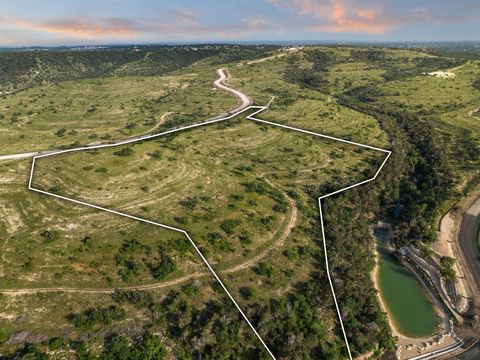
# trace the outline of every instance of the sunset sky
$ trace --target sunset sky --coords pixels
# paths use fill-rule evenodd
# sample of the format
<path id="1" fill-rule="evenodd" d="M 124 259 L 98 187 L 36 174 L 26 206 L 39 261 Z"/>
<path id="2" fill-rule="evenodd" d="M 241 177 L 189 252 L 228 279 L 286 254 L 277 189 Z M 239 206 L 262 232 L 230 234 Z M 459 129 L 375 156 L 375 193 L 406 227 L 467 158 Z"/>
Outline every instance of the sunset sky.
<path id="1" fill-rule="evenodd" d="M 158 0 L 13 0 L 0 2 L 0 46 L 55 45 L 182 42 L 217 41 L 222 42 L 276 40 L 352 40 L 394 41 L 480 40 L 480 1 L 464 0 L 365 0 L 361 1 L 347 0 L 193 0 L 162 1 Z"/>

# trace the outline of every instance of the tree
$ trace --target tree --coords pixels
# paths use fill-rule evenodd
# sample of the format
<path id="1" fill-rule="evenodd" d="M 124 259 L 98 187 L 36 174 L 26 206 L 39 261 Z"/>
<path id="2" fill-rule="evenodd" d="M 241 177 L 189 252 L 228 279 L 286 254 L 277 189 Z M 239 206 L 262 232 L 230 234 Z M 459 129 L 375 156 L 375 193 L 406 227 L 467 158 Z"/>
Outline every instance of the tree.
<path id="1" fill-rule="evenodd" d="M 441 268 L 441 275 L 448 279 L 453 280 L 456 278 L 456 274 L 454 269 L 453 268 L 454 262 L 455 264 L 456 259 L 446 256 L 442 256 L 440 260 Z"/>
<path id="2" fill-rule="evenodd" d="M 151 334 L 146 334 L 148 335 L 144 335 L 143 340 L 140 346 L 141 359 L 152 360 L 161 360 L 166 358 L 167 353 L 162 343 L 160 338 Z"/>
<path id="3" fill-rule="evenodd" d="M 171 273 L 175 271 L 176 271 L 177 267 L 176 264 L 172 258 L 168 255 L 162 255 L 162 257 L 160 261 L 156 263 L 151 264 L 151 272 L 154 278 L 158 280 L 163 279 Z"/>

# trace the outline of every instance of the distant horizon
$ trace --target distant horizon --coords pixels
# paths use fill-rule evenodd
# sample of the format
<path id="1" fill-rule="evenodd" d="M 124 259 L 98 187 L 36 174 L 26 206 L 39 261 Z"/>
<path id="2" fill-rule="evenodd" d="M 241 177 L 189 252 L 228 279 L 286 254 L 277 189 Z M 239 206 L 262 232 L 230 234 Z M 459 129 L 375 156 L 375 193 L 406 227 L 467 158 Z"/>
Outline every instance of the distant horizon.
<path id="1" fill-rule="evenodd" d="M 279 45 L 283 46 L 294 45 L 320 45 L 324 44 L 329 45 L 369 44 L 410 44 L 414 45 L 429 44 L 480 44 L 480 40 L 407 40 L 403 41 L 393 40 L 254 40 L 250 41 L 246 40 L 232 41 L 207 40 L 203 41 L 186 41 L 164 42 L 146 42 L 104 43 L 62 44 L 48 45 L 48 44 L 8 46 L 4 46 L 0 45 L 0 49 L 28 49 L 43 48 L 47 49 L 64 48 L 81 48 L 124 47 L 147 46 L 190 46 L 200 45 L 204 46 L 209 45 Z"/>

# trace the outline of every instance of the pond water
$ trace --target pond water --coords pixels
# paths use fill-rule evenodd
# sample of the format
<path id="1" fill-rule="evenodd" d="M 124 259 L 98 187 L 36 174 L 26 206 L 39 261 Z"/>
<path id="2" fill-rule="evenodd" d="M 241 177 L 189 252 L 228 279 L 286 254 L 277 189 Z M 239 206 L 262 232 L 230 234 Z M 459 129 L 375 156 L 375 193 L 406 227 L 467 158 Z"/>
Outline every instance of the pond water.
<path id="1" fill-rule="evenodd" d="M 388 230 L 383 228 L 375 228 L 374 233 L 377 240 L 377 249 L 379 253 L 380 265 L 378 274 L 379 290 L 388 312 L 389 316 L 396 328 L 400 333 L 409 337 L 427 337 L 434 334 L 438 324 L 438 318 L 431 302 L 428 296 L 417 279 L 403 266 L 399 263 L 390 251 L 385 248 L 384 244 L 388 235 Z"/>

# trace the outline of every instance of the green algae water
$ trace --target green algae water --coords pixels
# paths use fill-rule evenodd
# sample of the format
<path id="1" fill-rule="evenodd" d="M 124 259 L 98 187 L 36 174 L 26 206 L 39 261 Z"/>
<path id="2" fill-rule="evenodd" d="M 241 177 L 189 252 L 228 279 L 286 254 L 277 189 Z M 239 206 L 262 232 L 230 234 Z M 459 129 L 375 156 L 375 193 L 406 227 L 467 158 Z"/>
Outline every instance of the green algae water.
<path id="1" fill-rule="evenodd" d="M 397 330 L 402 334 L 409 337 L 426 337 L 434 334 L 438 324 L 438 319 L 432 304 L 429 300 L 427 295 L 416 278 L 405 268 L 399 264 L 395 258 L 383 245 L 388 234 L 388 230 L 380 228 L 375 228 L 374 233 L 377 240 L 377 248 L 379 252 L 380 265 L 378 275 L 380 293 L 383 299 L 390 318 L 393 322 Z"/>

